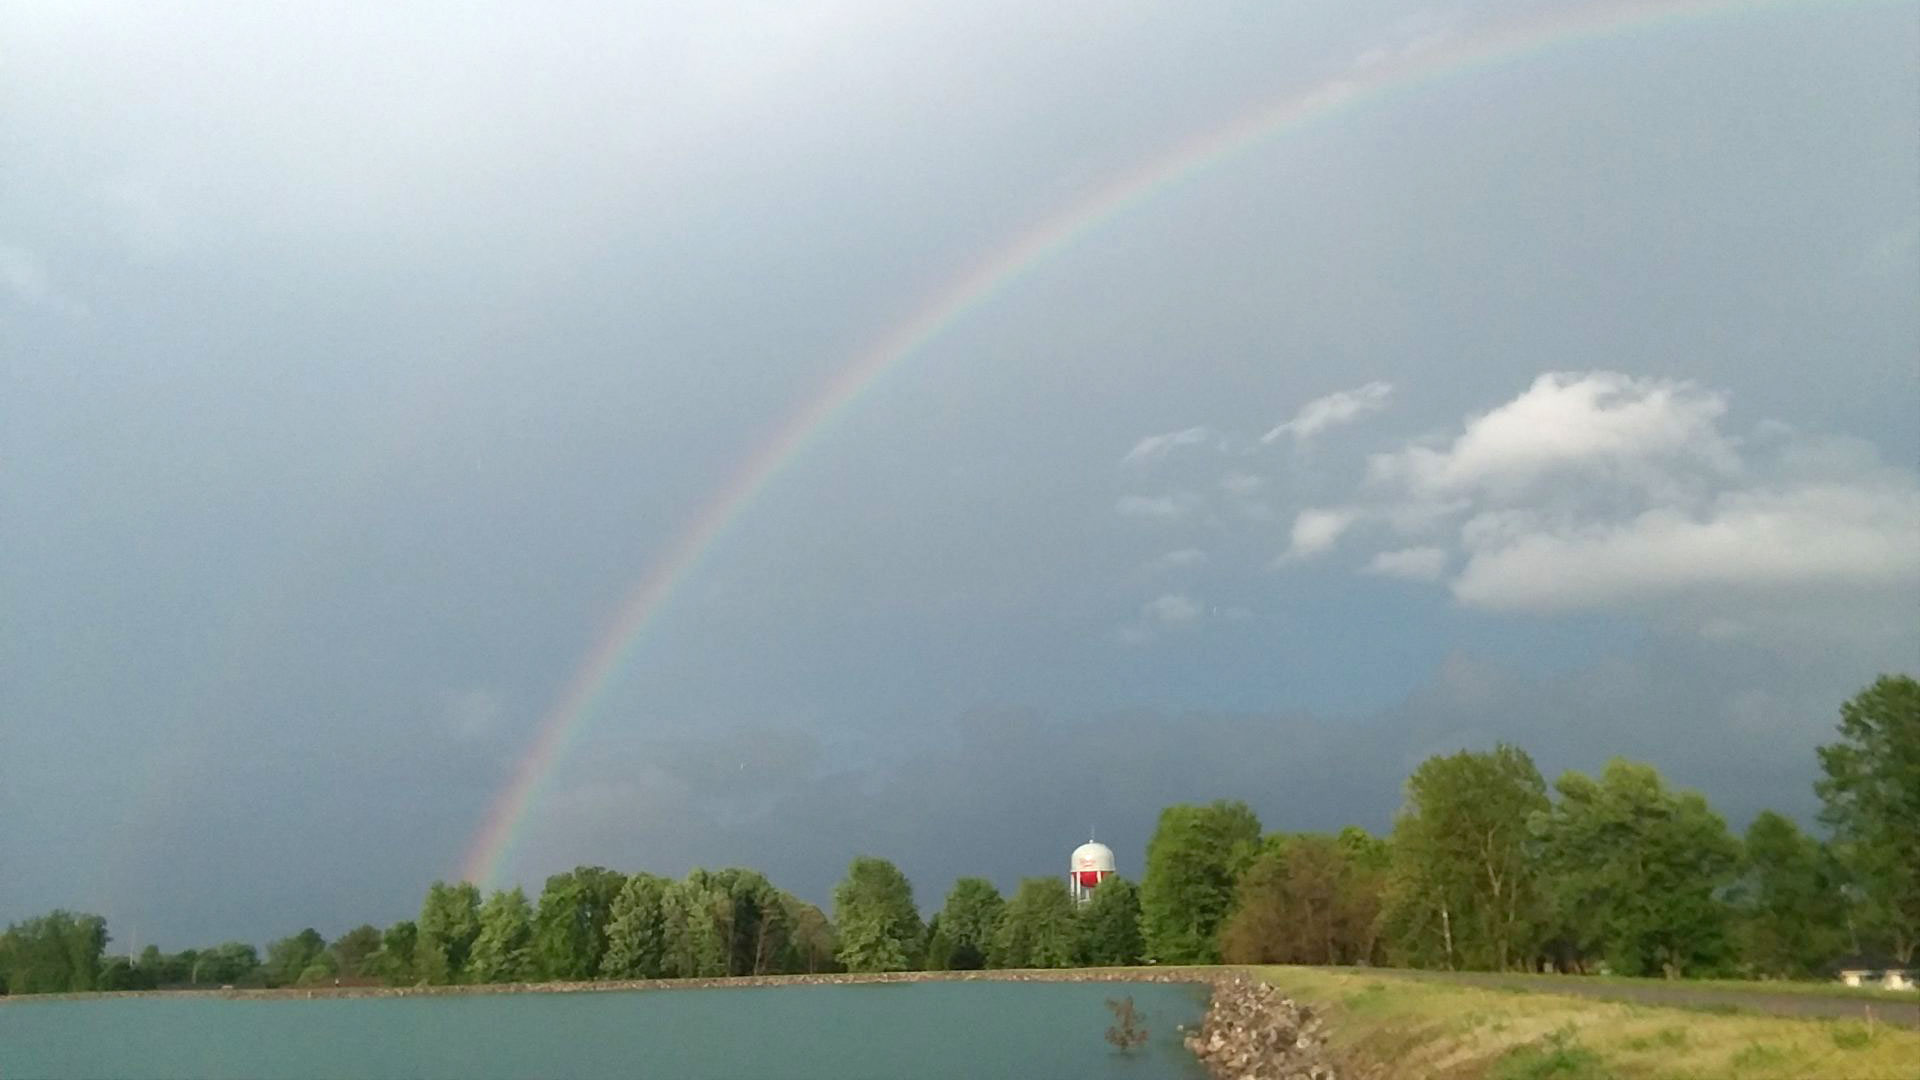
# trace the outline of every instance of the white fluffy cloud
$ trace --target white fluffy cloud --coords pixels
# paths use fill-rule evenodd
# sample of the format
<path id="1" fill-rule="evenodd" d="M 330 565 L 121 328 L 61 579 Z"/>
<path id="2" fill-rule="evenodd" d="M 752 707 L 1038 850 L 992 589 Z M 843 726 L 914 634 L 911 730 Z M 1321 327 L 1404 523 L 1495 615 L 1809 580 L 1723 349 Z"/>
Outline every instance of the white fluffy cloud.
<path id="1" fill-rule="evenodd" d="M 1212 439 L 1214 435 L 1210 428 L 1197 426 L 1178 431 L 1148 436 L 1138 441 L 1122 460 L 1125 464 L 1142 464 L 1162 459 L 1177 448 L 1203 444 Z"/>
<path id="2" fill-rule="evenodd" d="M 1543 374 L 1516 399 L 1467 421 L 1461 433 L 1444 449 L 1417 445 L 1370 459 L 1369 476 L 1377 483 L 1403 489 L 1410 496 L 1429 499 L 1483 496 L 1514 499 L 1542 482 L 1585 483 L 1620 481 L 1638 487 L 1671 485 L 1675 466 L 1697 466 L 1716 473 L 1733 472 L 1738 465 L 1731 445 L 1717 429 L 1726 407 L 1723 397 L 1685 382 L 1640 378 L 1609 372 Z"/>
<path id="3" fill-rule="evenodd" d="M 1392 393 L 1391 383 L 1375 381 L 1355 389 L 1333 393 L 1309 402 L 1299 410 L 1293 418 L 1269 430 L 1259 441 L 1264 444 L 1274 442 L 1290 434 L 1296 444 L 1305 443 L 1324 430 L 1351 422 L 1360 417 L 1384 409 Z"/>
<path id="4" fill-rule="evenodd" d="M 1920 584 L 1920 485 L 1911 471 L 1883 468 L 1870 446 L 1855 441 L 1811 438 L 1781 424 L 1761 424 L 1752 440 L 1735 439 L 1722 429 L 1728 404 L 1721 395 L 1689 383 L 1597 372 L 1545 374 L 1513 400 L 1468 420 L 1445 445 L 1414 445 L 1370 458 L 1366 501 L 1354 512 L 1308 511 L 1295 522 L 1294 551 L 1310 554 L 1330 549 L 1362 516 L 1420 544 L 1373 554 L 1367 573 L 1438 582 L 1457 559 L 1463 567 L 1448 585 L 1463 605 L 1510 611 L 1628 610 L 1682 619 L 1711 634 L 1812 609 L 1835 610 L 1850 596 L 1868 608 L 1913 597 Z"/>
<path id="5" fill-rule="evenodd" d="M 1297 499 L 1275 568 L 1294 568 L 1349 548 L 1359 573 L 1445 587 L 1463 605 L 1486 610 L 1535 613 L 1623 611 L 1724 640 L 1764 633 L 1777 643 L 1802 634 L 1857 640 L 1897 625 L 1920 597 L 1920 479 L 1911 469 L 1887 467 L 1870 444 L 1851 439 L 1817 437 L 1769 420 L 1732 434 L 1724 394 L 1689 381 L 1594 371 L 1542 373 L 1512 399 L 1465 418 L 1456 430 L 1370 455 L 1358 487 L 1343 491 L 1235 470 L 1208 488 L 1120 498 L 1122 516 L 1173 523 L 1206 522 L 1216 530 L 1267 530 L 1284 498 Z M 1313 401 L 1262 441 L 1290 434 L 1297 442 L 1384 406 L 1392 388 L 1376 383 Z M 1205 618 L 1205 610 L 1173 594 L 1152 601 L 1130 625 L 1140 638 L 1163 626 Z M 1150 460 L 1182 445 L 1217 439 L 1212 428 L 1196 427 L 1141 441 L 1128 460 Z M 1199 562 L 1198 552 L 1166 555 L 1150 564 L 1160 568 Z"/>
<path id="6" fill-rule="evenodd" d="M 1471 557 L 1451 589 L 1462 602 L 1488 608 L 1540 611 L 1631 606 L 1641 601 L 1685 594 L 1728 597 L 1742 593 L 1766 592 L 1790 596 L 1813 590 L 1871 590 L 1889 586 L 1911 590 L 1920 583 L 1920 493 L 1913 485 L 1836 484 L 1776 490 L 1733 491 L 1720 494 L 1702 512 L 1660 505 L 1621 521 L 1538 523 L 1527 529 L 1478 531 L 1473 520 L 1463 528 Z"/>
<path id="7" fill-rule="evenodd" d="M 1359 518 L 1358 512 L 1350 508 L 1308 509 L 1297 516 L 1291 529 L 1290 546 L 1283 559 L 1290 560 L 1310 558 L 1330 550 Z"/>

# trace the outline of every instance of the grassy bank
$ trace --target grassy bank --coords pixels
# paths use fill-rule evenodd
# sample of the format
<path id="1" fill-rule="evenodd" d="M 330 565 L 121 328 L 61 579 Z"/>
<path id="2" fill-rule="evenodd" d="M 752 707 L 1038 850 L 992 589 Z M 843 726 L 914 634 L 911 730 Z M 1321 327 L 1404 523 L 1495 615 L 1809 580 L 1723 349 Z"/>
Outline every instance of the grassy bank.
<path id="1" fill-rule="evenodd" d="M 1759 1080 L 1920 1080 L 1920 1032 L 1884 1023 L 1789 1018 L 1649 1005 L 1405 978 L 1386 972 L 1267 967 L 1257 973 L 1287 993 L 1325 1008 L 1335 1047 L 1355 1063 L 1347 1075 L 1385 1077 L 1416 1076 L 1470 1080 L 1600 1080 L 1604 1078 L 1755 1078 Z"/>

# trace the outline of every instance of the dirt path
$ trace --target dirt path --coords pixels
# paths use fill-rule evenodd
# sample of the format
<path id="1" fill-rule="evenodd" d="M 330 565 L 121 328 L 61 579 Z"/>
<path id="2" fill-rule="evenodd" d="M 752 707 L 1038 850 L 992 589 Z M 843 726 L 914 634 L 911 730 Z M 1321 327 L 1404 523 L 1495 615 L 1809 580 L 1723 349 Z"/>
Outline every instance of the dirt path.
<path id="1" fill-rule="evenodd" d="M 1573 976 L 1393 970 L 1381 969 L 1378 973 L 1397 977 L 1483 987 L 1558 994 L 1649 1005 L 1712 1010 L 1731 1010 L 1801 1018 L 1866 1019 L 1870 1010 L 1873 1021 L 1920 1028 L 1920 992 L 1901 1000 L 1765 990 L 1749 990 L 1684 983 L 1618 983 Z"/>

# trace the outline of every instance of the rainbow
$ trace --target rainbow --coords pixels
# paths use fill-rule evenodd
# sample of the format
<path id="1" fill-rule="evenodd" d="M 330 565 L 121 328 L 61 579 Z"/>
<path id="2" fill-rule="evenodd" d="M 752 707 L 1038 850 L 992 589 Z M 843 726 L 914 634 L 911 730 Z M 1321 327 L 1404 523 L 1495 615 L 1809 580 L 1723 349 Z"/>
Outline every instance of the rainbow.
<path id="1" fill-rule="evenodd" d="M 1120 175 L 1053 216 L 1042 220 L 952 278 L 904 321 L 857 356 L 784 420 L 682 528 L 631 592 L 539 723 L 533 743 L 496 797 L 464 856 L 462 879 L 491 885 L 546 784 L 642 634 L 726 531 L 805 447 L 875 381 L 1095 229 L 1126 212 L 1268 140 L 1416 88 L 1562 46 L 1660 26 L 1719 16 L 1812 5 L 1822 0 L 1623 0 L 1584 5 L 1477 30 L 1470 36 L 1375 60 L 1341 76 L 1255 109 L 1220 127 L 1177 145 L 1133 171 Z"/>

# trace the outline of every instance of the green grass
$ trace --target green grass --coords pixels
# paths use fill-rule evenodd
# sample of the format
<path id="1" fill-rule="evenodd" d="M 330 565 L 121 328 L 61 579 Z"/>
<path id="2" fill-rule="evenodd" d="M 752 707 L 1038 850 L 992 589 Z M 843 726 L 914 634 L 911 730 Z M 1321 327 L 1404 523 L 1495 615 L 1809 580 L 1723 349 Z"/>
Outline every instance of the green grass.
<path id="1" fill-rule="evenodd" d="M 1835 1048 L 1845 1050 L 1860 1050 L 1872 1045 L 1876 1032 L 1865 1024 L 1849 1021 L 1844 1021 L 1834 1025 L 1830 1035 Z"/>
<path id="2" fill-rule="evenodd" d="M 1769 1066 L 1781 1064 L 1788 1060 L 1790 1056 L 1785 1050 L 1768 1044 L 1754 1043 L 1736 1053 L 1731 1060 L 1732 1064 L 1738 1068 L 1749 1069 L 1758 1066 Z"/>
<path id="3" fill-rule="evenodd" d="M 1623 1045 L 1629 1050 L 1639 1052 L 1650 1050 L 1656 1047 L 1674 1049 L 1686 1046 L 1688 1041 L 1687 1029 L 1680 1027 L 1667 1027 L 1647 1036 L 1637 1036 L 1627 1039 Z M 1629 1014 L 1637 1018 L 1638 1012 Z"/>
<path id="4" fill-rule="evenodd" d="M 1630 1003 L 1540 991 L 1527 992 L 1357 969 L 1269 967 L 1254 972 L 1295 998 L 1322 1006 L 1334 1050 L 1344 1059 L 1343 1080 L 1431 1077 L 1449 1080 L 1637 1080 L 1732 1078 L 1743 1080 L 1851 1080 L 1874 1077 L 1920 1080 L 1920 1032 L 1888 1024 L 1711 1012 L 1644 1002 Z"/>
<path id="5" fill-rule="evenodd" d="M 1597 1080 L 1610 1076 L 1600 1055 L 1580 1043 L 1573 1028 L 1557 1029 L 1538 1044 L 1516 1047 L 1500 1059 L 1488 1074 L 1489 1080 Z"/>

